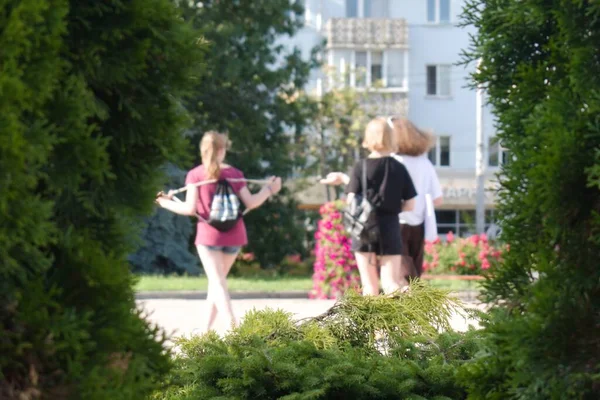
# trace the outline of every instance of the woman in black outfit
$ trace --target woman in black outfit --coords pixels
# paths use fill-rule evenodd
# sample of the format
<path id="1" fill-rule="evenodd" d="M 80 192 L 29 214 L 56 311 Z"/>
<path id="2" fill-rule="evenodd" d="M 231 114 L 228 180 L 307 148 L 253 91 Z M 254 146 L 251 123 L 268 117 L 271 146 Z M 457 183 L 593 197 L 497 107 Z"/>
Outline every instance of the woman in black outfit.
<path id="1" fill-rule="evenodd" d="M 381 283 L 385 293 L 391 293 L 406 287 L 408 283 L 404 278 L 400 276 L 402 244 L 398 214 L 402 211 L 410 211 L 414 206 L 414 199 L 416 192 L 407 169 L 391 156 L 395 149 L 392 130 L 385 118 L 376 118 L 367 125 L 362 146 L 371 152 L 366 160 L 367 188 L 362 188 L 362 176 L 363 162 L 358 162 L 354 167 L 346 190 L 349 204 L 353 196 L 366 194 L 367 199 L 376 207 L 375 216 L 380 233 L 378 242 L 368 242 L 363 239 L 353 239 L 352 245 L 355 254 L 363 288 L 363 295 L 379 295 L 379 277 L 377 271 L 377 257 L 380 256 L 381 276 Z"/>

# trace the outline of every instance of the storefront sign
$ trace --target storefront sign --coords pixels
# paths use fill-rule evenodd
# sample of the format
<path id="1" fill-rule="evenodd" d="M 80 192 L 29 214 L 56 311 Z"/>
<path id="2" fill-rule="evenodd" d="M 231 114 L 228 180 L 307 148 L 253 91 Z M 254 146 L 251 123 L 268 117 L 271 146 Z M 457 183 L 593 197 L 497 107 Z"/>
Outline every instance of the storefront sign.
<path id="1" fill-rule="evenodd" d="M 477 194 L 477 190 L 475 186 L 470 188 L 466 187 L 444 186 L 442 189 L 445 202 L 449 202 L 450 203 L 454 201 L 467 202 L 475 202 Z M 496 193 L 495 189 L 490 187 L 486 187 L 484 192 L 485 196 L 486 202 L 494 202 L 496 198 Z"/>

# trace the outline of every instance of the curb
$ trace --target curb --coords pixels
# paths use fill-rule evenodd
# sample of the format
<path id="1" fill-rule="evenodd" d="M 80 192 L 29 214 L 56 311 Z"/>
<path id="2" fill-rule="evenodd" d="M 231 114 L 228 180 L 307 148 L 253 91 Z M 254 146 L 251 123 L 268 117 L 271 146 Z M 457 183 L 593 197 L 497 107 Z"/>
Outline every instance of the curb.
<path id="1" fill-rule="evenodd" d="M 135 295 L 136 300 L 206 300 L 207 292 L 203 291 L 155 291 L 153 292 L 137 292 Z M 231 292 L 230 297 L 234 300 L 257 299 L 309 299 L 309 293 L 305 291 L 286 291 L 282 292 Z M 457 298 L 462 301 L 471 303 L 479 301 L 477 299 L 480 292 L 476 290 L 460 291 L 452 292 L 453 297 Z"/>
<path id="2" fill-rule="evenodd" d="M 207 291 L 157 291 L 155 292 L 137 292 L 135 295 L 136 300 L 172 299 L 193 300 L 206 300 L 207 295 Z M 232 300 L 251 299 L 310 299 L 307 291 L 286 291 L 284 292 L 230 292 L 230 296 Z"/>

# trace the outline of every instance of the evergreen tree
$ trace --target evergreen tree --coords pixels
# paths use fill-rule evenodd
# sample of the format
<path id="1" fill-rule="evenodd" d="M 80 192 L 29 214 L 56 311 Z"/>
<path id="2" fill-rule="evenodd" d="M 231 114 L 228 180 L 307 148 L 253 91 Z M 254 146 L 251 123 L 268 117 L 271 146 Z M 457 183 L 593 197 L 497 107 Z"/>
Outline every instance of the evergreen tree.
<path id="1" fill-rule="evenodd" d="M 471 386 L 471 398 L 502 399 L 595 399 L 600 398 L 600 274 L 597 258 L 600 253 L 600 179 L 600 125 L 598 116 L 600 112 L 600 3 L 589 1 L 555 0 L 470 0 L 464 12 L 465 22 L 479 29 L 467 54 L 467 60 L 482 59 L 481 70 L 474 79 L 485 87 L 498 119 L 497 127 L 500 139 L 513 157 L 503 168 L 499 208 L 504 240 L 511 245 L 505 264 L 493 273 L 493 278 L 485 284 L 487 300 L 497 304 L 490 323 L 486 326 L 487 348 L 479 362 L 469 368 L 464 380 Z"/>
<path id="2" fill-rule="evenodd" d="M 298 91 L 304 87 L 311 69 L 316 65 L 314 58 L 304 60 L 299 49 L 286 47 L 284 40 L 298 32 L 302 25 L 303 8 L 300 1 L 276 0 L 203 1 L 199 2 L 181 0 L 179 4 L 184 11 L 185 18 L 201 30 L 209 48 L 205 58 L 207 73 L 200 82 L 196 94 L 187 104 L 195 119 L 193 152 L 199 162 L 198 144 L 201 133 L 210 129 L 228 132 L 233 142 L 233 147 L 228 156 L 228 161 L 243 171 L 248 178 L 260 178 L 272 175 L 288 177 L 299 160 L 294 160 L 294 138 L 299 138 L 306 120 L 303 103 L 295 101 Z M 294 202 L 284 189 L 280 195 L 270 200 L 268 206 L 253 211 L 246 217 L 251 249 L 264 264 L 278 263 L 286 255 L 298 252 L 302 246 L 303 228 Z"/>
<path id="3" fill-rule="evenodd" d="M 0 399 L 46 398 L 119 399 L 144 398 L 169 368 L 160 333 L 136 311 L 126 256 L 134 244 L 139 216 L 150 212 L 161 177 L 158 167 L 182 154 L 185 143 L 179 133 L 188 120 L 179 102 L 191 83 L 191 69 L 197 69 L 201 54 L 195 31 L 183 22 L 177 8 L 170 0 L 121 1 L 9 0 L 0 3 L 0 172 L 0 208 Z"/>

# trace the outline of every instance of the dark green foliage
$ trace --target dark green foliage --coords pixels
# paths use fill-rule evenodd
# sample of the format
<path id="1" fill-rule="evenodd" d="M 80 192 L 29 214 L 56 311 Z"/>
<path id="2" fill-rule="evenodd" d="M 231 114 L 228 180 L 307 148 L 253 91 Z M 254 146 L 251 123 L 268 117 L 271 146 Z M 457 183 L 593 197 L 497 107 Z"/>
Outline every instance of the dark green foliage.
<path id="1" fill-rule="evenodd" d="M 169 0 L 119 1 L 11 0 L 0 3 L 0 210 L 0 399 L 31 399 L 38 398 L 127 399 L 144 398 L 170 366 L 163 348 L 161 332 L 150 326 L 135 309 L 131 277 L 125 257 L 132 247 L 137 231 L 135 221 L 150 211 L 161 177 L 157 167 L 185 152 L 180 132 L 187 120 L 178 102 L 190 84 L 191 68 L 197 69 L 201 56 L 193 29 L 183 23 L 175 6 Z"/>
<path id="2" fill-rule="evenodd" d="M 600 399 L 600 271 L 598 267 L 599 241 L 600 177 L 600 56 L 600 3 L 595 1 L 543 0 L 470 0 L 465 12 L 465 22 L 476 27 L 479 31 L 467 56 L 471 61 L 482 57 L 482 70 L 474 79 L 485 86 L 497 116 L 499 136 L 513 158 L 503 169 L 500 209 L 504 240 L 510 244 L 505 263 L 485 285 L 487 300 L 501 303 L 487 328 L 487 354 L 464 375 L 474 399 Z"/>
<path id="3" fill-rule="evenodd" d="M 312 61 L 303 60 L 299 50 L 287 48 L 282 38 L 293 36 L 302 25 L 303 8 L 300 1 L 276 0 L 202 1 L 199 8 L 196 3 L 181 0 L 179 4 L 187 20 L 200 30 L 209 47 L 206 59 L 207 74 L 201 79 L 195 95 L 187 104 L 195 120 L 193 133 L 195 137 L 191 148 L 199 163 L 198 143 L 201 133 L 211 129 L 228 132 L 233 142 L 227 161 L 244 171 L 247 178 L 261 178 L 274 175 L 287 178 L 298 161 L 293 151 L 294 137 L 300 135 L 306 119 L 303 105 L 293 100 L 306 83 L 311 68 L 316 64 Z M 278 264 L 285 255 L 294 254 L 301 250 L 304 231 L 302 214 L 296 210 L 296 204 L 286 189 L 263 207 L 253 211 L 245 218 L 250 240 L 249 250 L 257 255 L 261 265 L 266 267 Z"/>
<path id="4" fill-rule="evenodd" d="M 446 297 L 439 297 L 442 293 L 433 289 L 422 289 L 419 295 L 413 294 L 391 298 L 371 298 L 354 295 L 344 299 L 328 315 L 329 319 L 320 318 L 294 322 L 288 312 L 267 310 L 248 313 L 240 327 L 223 339 L 213 333 L 178 341 L 181 352 L 175 360 L 176 367 L 169 381 L 171 387 L 155 394 L 154 400 L 252 399 L 466 399 L 466 390 L 456 380 L 457 369 L 473 357 L 479 346 L 478 332 L 433 334 L 417 337 L 413 331 L 400 334 L 397 329 L 410 323 L 411 316 L 396 316 L 383 328 L 383 322 L 374 320 L 371 314 L 388 314 L 405 303 L 419 309 L 434 309 L 433 314 L 452 304 Z M 364 326 L 366 334 L 348 338 L 337 335 L 337 326 L 343 318 L 348 324 Z M 375 329 L 384 336 L 394 336 L 394 340 L 388 342 L 388 355 L 383 355 L 368 338 Z M 358 308 L 350 314 L 346 311 L 352 306 Z M 435 318 L 428 323 L 435 325 Z"/>

